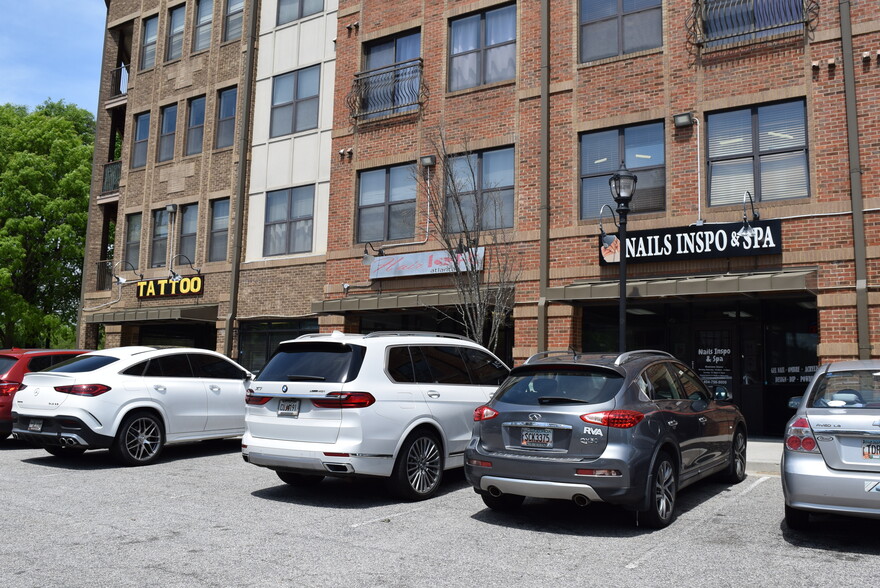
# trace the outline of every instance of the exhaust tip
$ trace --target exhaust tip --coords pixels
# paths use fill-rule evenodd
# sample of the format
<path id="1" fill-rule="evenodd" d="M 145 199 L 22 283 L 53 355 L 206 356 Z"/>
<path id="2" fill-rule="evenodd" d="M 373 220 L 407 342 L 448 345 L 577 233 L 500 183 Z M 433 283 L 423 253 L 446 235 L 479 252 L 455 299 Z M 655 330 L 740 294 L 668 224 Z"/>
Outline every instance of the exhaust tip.
<path id="1" fill-rule="evenodd" d="M 574 502 L 577 506 L 584 507 L 590 505 L 590 499 L 585 496 L 581 494 L 577 494 L 572 498 Z"/>
<path id="2" fill-rule="evenodd" d="M 490 486 L 488 489 L 489 494 L 494 497 L 497 498 L 501 496 L 502 492 L 498 487 L 494 486 Z"/>

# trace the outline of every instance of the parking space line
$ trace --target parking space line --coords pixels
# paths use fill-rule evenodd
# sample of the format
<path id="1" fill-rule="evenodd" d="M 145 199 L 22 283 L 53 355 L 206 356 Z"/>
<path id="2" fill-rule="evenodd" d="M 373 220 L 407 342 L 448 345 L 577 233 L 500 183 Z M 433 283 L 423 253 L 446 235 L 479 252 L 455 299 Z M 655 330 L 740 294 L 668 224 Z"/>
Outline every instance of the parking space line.
<path id="1" fill-rule="evenodd" d="M 770 478 L 770 476 L 763 476 L 754 482 L 742 492 L 737 496 L 739 497 L 743 496 L 752 491 L 756 487 Z"/>
<path id="2" fill-rule="evenodd" d="M 386 522 L 393 518 L 402 516 L 416 512 L 425 509 L 422 507 L 402 512 L 384 516 L 374 519 L 351 525 L 351 528 L 355 528 L 366 525 L 378 522 Z"/>

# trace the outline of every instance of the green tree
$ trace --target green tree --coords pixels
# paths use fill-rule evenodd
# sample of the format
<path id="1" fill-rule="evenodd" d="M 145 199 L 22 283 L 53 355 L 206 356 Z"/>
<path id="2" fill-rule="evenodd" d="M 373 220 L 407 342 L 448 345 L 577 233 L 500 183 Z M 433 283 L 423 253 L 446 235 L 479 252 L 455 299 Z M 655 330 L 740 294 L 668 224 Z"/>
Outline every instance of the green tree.
<path id="1" fill-rule="evenodd" d="M 95 122 L 90 112 L 60 101 L 47 101 L 30 112 L 26 107 L 7 104 L 0 106 L 0 346 L 70 346 L 75 339 L 75 324 L 79 300 L 88 207 Z"/>

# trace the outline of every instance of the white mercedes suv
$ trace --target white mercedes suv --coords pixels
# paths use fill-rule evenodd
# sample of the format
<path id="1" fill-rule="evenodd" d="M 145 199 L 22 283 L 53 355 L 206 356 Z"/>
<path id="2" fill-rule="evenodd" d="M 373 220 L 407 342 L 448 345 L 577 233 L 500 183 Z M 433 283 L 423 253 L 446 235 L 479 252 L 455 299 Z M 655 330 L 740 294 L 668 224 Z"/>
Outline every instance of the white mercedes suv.
<path id="1" fill-rule="evenodd" d="M 423 500 L 437 492 L 444 470 L 463 466 L 463 454 L 472 433 L 474 409 L 488 401 L 509 372 L 508 367 L 489 351 L 468 339 L 454 335 L 438 333 L 395 333 L 345 334 L 337 331 L 331 334 L 312 334 L 282 343 L 247 390 L 246 432 L 242 440 L 243 458 L 249 463 L 274 470 L 282 481 L 294 485 L 309 485 L 326 477 L 370 476 L 387 478 L 393 490 L 406 500 Z"/>
<path id="2" fill-rule="evenodd" d="M 154 462 L 166 444 L 241 436 L 244 431 L 245 383 L 252 375 L 239 365 L 217 352 L 193 348 L 159 348 L 130 346 L 85 353 L 43 371 L 26 374 L 13 400 L 13 436 L 39 446 L 55 456 L 79 455 L 88 449 L 108 448 L 125 465 L 142 465 Z"/>

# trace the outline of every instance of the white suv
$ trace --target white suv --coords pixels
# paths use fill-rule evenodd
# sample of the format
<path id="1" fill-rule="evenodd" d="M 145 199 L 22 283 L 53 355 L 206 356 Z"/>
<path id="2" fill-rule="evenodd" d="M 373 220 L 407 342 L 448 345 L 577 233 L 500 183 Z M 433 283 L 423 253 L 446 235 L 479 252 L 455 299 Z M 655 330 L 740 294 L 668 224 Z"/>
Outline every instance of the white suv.
<path id="1" fill-rule="evenodd" d="M 437 333 L 395 333 L 345 334 L 337 331 L 331 334 L 312 334 L 282 343 L 247 391 L 246 431 L 242 441 L 243 456 L 246 462 L 275 470 L 281 481 L 298 486 L 317 482 L 326 476 L 372 476 L 389 478 L 390 485 L 406 500 L 422 500 L 436 493 L 444 470 L 463 466 L 463 454 L 472 433 L 474 409 L 489 400 L 510 369 L 482 346 L 460 336 Z"/>

